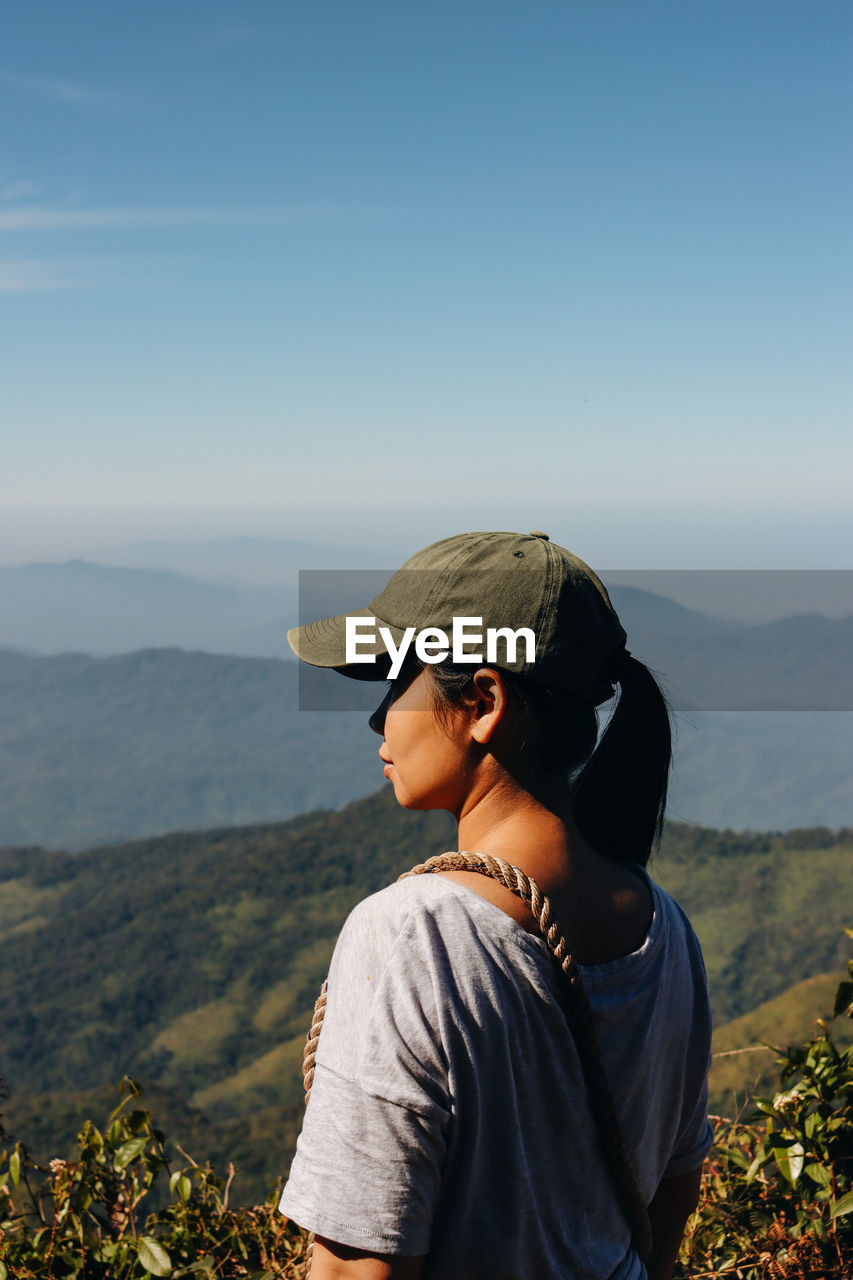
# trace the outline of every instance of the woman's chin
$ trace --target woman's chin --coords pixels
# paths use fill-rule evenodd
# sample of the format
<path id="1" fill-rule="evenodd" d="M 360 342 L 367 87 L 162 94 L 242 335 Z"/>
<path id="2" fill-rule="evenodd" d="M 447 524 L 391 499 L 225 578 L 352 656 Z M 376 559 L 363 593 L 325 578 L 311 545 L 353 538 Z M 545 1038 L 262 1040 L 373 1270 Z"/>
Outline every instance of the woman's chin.
<path id="1" fill-rule="evenodd" d="M 418 797 L 407 794 L 404 789 L 398 788 L 396 785 L 394 788 L 396 801 L 401 807 L 412 810 L 419 810 L 431 807 L 426 804 Z"/>
<path id="2" fill-rule="evenodd" d="M 397 803 L 404 808 L 417 810 L 432 807 L 424 802 L 424 798 L 415 793 L 410 792 L 401 781 L 394 770 L 388 778 L 392 785 Z"/>
<path id="3" fill-rule="evenodd" d="M 428 811 L 445 809 L 449 812 L 453 811 L 450 805 L 437 796 L 430 794 L 413 793 L 409 792 L 394 779 L 391 780 L 394 787 L 395 798 L 399 806 L 411 811 Z"/>

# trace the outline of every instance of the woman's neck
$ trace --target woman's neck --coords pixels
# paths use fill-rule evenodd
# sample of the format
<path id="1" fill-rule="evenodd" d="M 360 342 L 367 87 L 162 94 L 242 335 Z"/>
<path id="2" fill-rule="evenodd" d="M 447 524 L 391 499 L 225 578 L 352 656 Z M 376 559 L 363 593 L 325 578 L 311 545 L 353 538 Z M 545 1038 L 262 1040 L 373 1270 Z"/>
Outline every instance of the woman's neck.
<path id="1" fill-rule="evenodd" d="M 479 793 L 473 790 L 458 818 L 458 845 L 460 849 L 484 853 L 507 860 L 537 880 L 546 893 L 570 882 L 573 867 L 579 858 L 583 860 L 588 847 L 575 826 L 567 786 L 555 787 L 546 799 L 535 796 L 508 774 Z"/>
<path id="2" fill-rule="evenodd" d="M 534 796 L 509 776 L 479 794 L 473 789 L 459 817 L 458 849 L 497 856 L 516 866 L 533 879 L 548 898 L 577 958 L 584 963 L 601 963 L 630 953 L 641 943 L 649 927 L 653 906 L 650 890 L 630 868 L 608 860 L 589 845 L 575 825 L 566 788 L 560 796 L 558 787 L 547 799 Z M 538 932 L 531 916 L 510 891 L 471 872 L 448 873 L 507 912 L 532 933 Z"/>

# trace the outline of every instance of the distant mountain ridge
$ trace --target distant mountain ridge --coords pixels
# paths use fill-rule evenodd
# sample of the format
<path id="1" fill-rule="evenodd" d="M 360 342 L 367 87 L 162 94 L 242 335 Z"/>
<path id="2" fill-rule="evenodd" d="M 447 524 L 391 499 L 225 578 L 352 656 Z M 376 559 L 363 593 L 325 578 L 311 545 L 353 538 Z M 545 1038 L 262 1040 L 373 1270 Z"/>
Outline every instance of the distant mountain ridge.
<path id="1" fill-rule="evenodd" d="M 254 659 L 156 648 L 103 658 L 77 654 L 41 657 L 0 649 L 0 843 L 79 849 L 111 841 L 169 831 L 281 819 L 317 806 L 336 807 L 370 791 L 379 779 L 378 742 L 367 726 L 365 713 L 311 712 L 298 708 L 298 665 L 276 659 Z M 849 713 L 735 713 L 679 715 L 670 815 L 710 825 L 759 828 L 848 824 L 853 818 L 853 716 Z M 340 681 L 364 707 L 372 707 L 382 694 L 374 685 Z"/>
<path id="2" fill-rule="evenodd" d="M 285 632 L 299 617 L 296 585 L 269 588 L 223 585 L 172 571 L 106 566 L 78 559 L 56 564 L 33 564 L 0 569 L 0 645 L 51 655 L 72 651 L 104 656 L 147 648 L 182 648 L 242 656 L 291 658 Z M 648 591 L 625 585 L 612 587 L 612 597 L 627 630 L 632 651 L 664 675 L 677 705 L 698 710 L 754 710 L 758 709 L 853 710 L 853 665 L 848 661 L 853 639 L 853 617 L 832 618 L 810 613 L 755 626 L 717 618 Z M 334 584 L 340 590 L 343 583 L 332 574 L 328 602 L 322 596 L 314 602 L 321 611 L 340 612 Z"/>
<path id="3" fill-rule="evenodd" d="M 339 711 L 310 713 L 298 707 L 299 674 L 286 643 L 286 627 L 298 616 L 295 593 L 219 585 L 167 571 L 119 568 L 78 561 L 0 569 L 0 769 L 0 841 L 71 848 L 175 829 L 280 819 L 318 805 L 337 806 L 369 791 L 376 781 L 375 744 L 362 719 Z M 853 619 L 807 615 L 759 625 L 720 620 L 639 588 L 619 585 L 612 590 L 633 651 L 658 673 L 679 714 L 670 814 L 714 826 L 746 827 L 843 825 L 853 818 L 853 712 Z M 326 675 L 333 706 L 371 709 L 378 697 L 375 687 Z M 332 598 L 313 601 L 334 612 L 341 587 L 360 592 L 363 578 L 319 577 Z M 12 637 L 20 644 L 63 651 L 43 657 L 8 647 Z"/>
<path id="4" fill-rule="evenodd" d="M 321 806 L 337 806 L 371 790 L 381 779 L 374 738 L 363 717 L 304 712 L 298 709 L 296 664 L 274 659 L 246 659 L 160 648 L 103 658 L 71 653 L 45 659 L 0 650 L 0 843 L 76 848 L 183 827 L 205 827 L 281 819 Z"/>
<path id="5" fill-rule="evenodd" d="M 345 544 L 329 545 L 303 539 L 242 536 L 191 540 L 150 539 L 89 552 L 87 558 L 96 562 L 131 568 L 163 569 L 227 586 L 274 588 L 292 586 L 300 569 L 337 569 L 384 563 L 388 552 L 369 547 Z M 408 552 L 400 551 L 401 562 Z"/>
<path id="6" fill-rule="evenodd" d="M 285 626 L 293 624 L 298 612 L 295 587 L 267 588 L 221 585 L 174 571 L 106 566 L 78 559 L 60 563 L 38 563 L 0 568 L 0 643 L 51 655 L 71 651 L 103 656 L 150 647 L 178 647 L 252 656 L 285 656 Z"/>
<path id="7" fill-rule="evenodd" d="M 626 585 L 617 585 L 609 588 L 608 594 L 629 633 L 629 637 L 633 639 L 635 631 L 644 634 L 688 635 L 693 636 L 709 630 L 716 634 L 741 634 L 749 631 L 750 624 L 724 618 L 719 618 L 700 610 L 691 608 L 668 597 L 648 590 Z"/>

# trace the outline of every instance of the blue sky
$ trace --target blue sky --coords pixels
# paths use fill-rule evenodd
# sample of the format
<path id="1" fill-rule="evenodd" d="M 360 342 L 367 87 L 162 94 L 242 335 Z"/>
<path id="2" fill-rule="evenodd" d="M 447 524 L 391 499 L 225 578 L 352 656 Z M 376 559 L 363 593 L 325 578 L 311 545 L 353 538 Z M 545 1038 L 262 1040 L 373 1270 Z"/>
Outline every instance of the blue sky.
<path id="1" fill-rule="evenodd" d="M 291 536 L 402 552 L 465 527 L 543 527 L 596 564 L 646 567 L 851 567 L 851 8 L 847 3 L 715 2 L 405 3 L 99 3 L 11 5 L 1 19 L 0 88 L 5 144 L 0 157 L 0 311 L 3 329 L 3 460 L 0 482 L 0 561 L 57 558 L 146 537 Z"/>

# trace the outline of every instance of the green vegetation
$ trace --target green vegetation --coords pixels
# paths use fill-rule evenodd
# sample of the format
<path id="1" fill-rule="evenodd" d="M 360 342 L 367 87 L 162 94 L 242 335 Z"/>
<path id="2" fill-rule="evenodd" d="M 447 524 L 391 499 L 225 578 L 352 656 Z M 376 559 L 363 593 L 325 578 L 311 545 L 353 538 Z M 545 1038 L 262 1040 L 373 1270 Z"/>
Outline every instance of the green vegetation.
<path id="1" fill-rule="evenodd" d="M 244 1169 L 240 1194 L 256 1198 L 288 1165 L 303 1108 L 299 1065 L 308 1019 L 342 922 L 355 902 L 393 880 L 404 869 L 452 844 L 452 825 L 445 814 L 407 815 L 388 793 L 381 793 L 338 813 L 314 813 L 282 824 L 170 836 L 74 856 L 29 849 L 0 852 L 0 1004 L 5 1011 L 1 1070 L 12 1089 L 10 1127 L 23 1133 L 31 1116 L 38 1116 L 32 1148 L 45 1158 L 65 1154 L 79 1124 L 80 1091 L 105 1086 L 126 1073 L 165 1088 L 181 1144 L 206 1126 L 204 1151 L 238 1161 Z"/>
<path id="2" fill-rule="evenodd" d="M 151 1111 L 137 1105 L 142 1091 L 127 1077 L 121 1087 L 122 1099 L 102 1130 L 86 1119 L 77 1138 L 77 1149 L 72 1160 L 53 1159 L 47 1166 L 35 1163 L 22 1142 L 3 1153 L 0 1177 L 0 1279 L 47 1280 L 76 1276 L 88 1280 L 146 1280 L 150 1277 L 189 1277 L 230 1280 L 251 1275 L 256 1280 L 286 1280 L 300 1276 L 306 1241 L 302 1232 L 275 1212 L 275 1191 L 265 1204 L 248 1209 L 228 1206 L 235 1166 L 229 1163 L 224 1179 L 183 1151 L 168 1152 L 163 1131 L 154 1123 Z"/>
<path id="3" fill-rule="evenodd" d="M 716 1144 L 703 1175 L 703 1196 L 689 1227 L 681 1255 L 683 1280 L 730 1275 L 742 1280 L 815 1280 L 850 1275 L 853 1268 L 853 1048 L 840 1050 L 826 1020 L 819 1021 L 817 1037 L 781 1051 L 781 1092 L 754 1102 L 764 1121 L 745 1124 L 730 1120 L 717 1122 Z M 853 1018 L 853 980 L 838 984 L 832 1015 Z M 848 963 L 848 975 L 853 979 L 853 961 Z"/>
<path id="4" fill-rule="evenodd" d="M 235 1166 L 229 1163 L 224 1179 L 179 1148 L 171 1150 L 149 1111 L 138 1106 L 139 1086 L 125 1079 L 121 1091 L 127 1094 L 101 1131 L 86 1119 L 73 1158 L 39 1165 L 21 1141 L 0 1154 L 0 1280 L 58 1280 L 61 1276 L 95 1280 L 144 1280 L 148 1277 L 295 1280 L 302 1275 L 306 1244 L 304 1233 L 276 1214 L 277 1184 L 264 1204 L 243 1210 L 228 1207 Z M 762 1122 L 718 1121 L 715 1148 L 705 1168 L 699 1207 L 689 1223 L 676 1273 L 683 1280 L 729 1275 L 742 1280 L 816 1280 L 849 1274 L 853 1263 L 853 1049 L 840 1051 L 825 1021 L 816 1038 L 785 1050 L 781 1059 L 783 1092 L 757 1102 Z M 853 979 L 838 985 L 833 1014 L 853 1017 Z"/>
<path id="5" fill-rule="evenodd" d="M 814 1034 L 819 1020 L 830 1018 L 840 974 L 822 974 L 806 979 L 748 1013 L 715 1030 L 713 1045 L 715 1055 L 710 1077 L 710 1111 L 721 1115 L 736 1116 L 748 1111 L 753 1094 L 763 1095 L 772 1090 L 778 1076 L 778 1061 L 781 1046 L 805 1039 Z M 841 1023 L 835 1030 L 835 1041 L 843 1049 L 853 1042 L 853 1024 Z"/>
<path id="6" fill-rule="evenodd" d="M 12 1090 L 7 1127 L 26 1138 L 39 1160 L 66 1156 L 85 1117 L 106 1109 L 105 1091 L 125 1073 L 140 1081 L 178 1143 L 222 1164 L 232 1159 L 242 1168 L 236 1194 L 244 1200 L 260 1200 L 273 1179 L 286 1171 L 301 1119 L 302 1097 L 299 1063 L 311 1009 L 342 921 L 355 903 L 433 853 L 453 846 L 453 827 L 446 815 L 406 813 L 387 790 L 336 813 L 315 812 L 282 824 L 169 835 L 73 856 L 36 850 L 0 850 L 0 1006 L 5 1011 L 1 1071 Z M 789 1025 L 793 1035 L 807 1034 L 812 992 L 796 993 L 796 983 L 838 970 L 845 960 L 842 925 L 853 916 L 853 883 L 849 874 L 852 833 L 820 831 L 750 836 L 670 825 L 654 871 L 697 922 L 712 980 L 719 1049 L 784 1043 L 788 1032 L 773 1027 L 793 1002 L 804 1014 Z M 772 1054 L 749 1054 L 727 1059 L 716 1107 L 728 1115 L 754 1083 L 754 1066 L 772 1067 Z M 774 999 L 761 1026 L 746 1023 L 727 1040 L 725 1024 Z M 825 993 L 815 1005 L 827 1009 Z"/>
<path id="7" fill-rule="evenodd" d="M 740 833 L 669 824 L 653 874 L 685 908 L 702 942 L 712 995 L 715 1023 L 719 1026 L 743 1014 L 807 977 L 842 969 L 847 959 L 843 929 L 853 906 L 853 879 L 850 875 L 853 829 L 832 832 L 824 828 L 784 833 Z"/>

